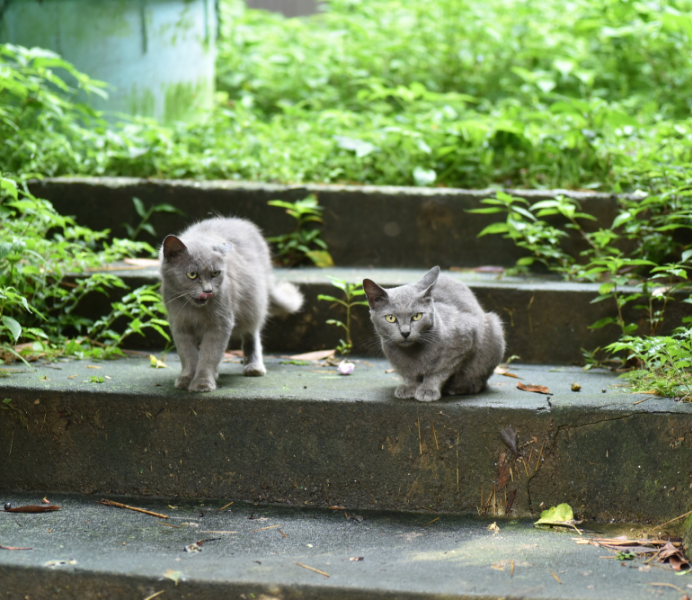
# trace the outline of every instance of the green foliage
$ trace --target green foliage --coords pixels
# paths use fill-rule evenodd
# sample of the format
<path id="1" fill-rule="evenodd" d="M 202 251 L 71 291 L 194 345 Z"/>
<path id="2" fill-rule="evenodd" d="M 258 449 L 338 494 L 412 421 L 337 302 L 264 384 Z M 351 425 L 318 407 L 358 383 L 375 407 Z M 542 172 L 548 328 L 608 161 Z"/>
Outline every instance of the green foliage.
<path id="1" fill-rule="evenodd" d="M 301 263 L 305 257 L 318 267 L 326 267 L 333 266 L 333 260 L 327 249 L 327 245 L 321 238 L 321 229 L 308 226 L 313 223 L 323 224 L 322 215 L 323 207 L 319 206 L 317 198 L 312 194 L 305 198 L 292 203 L 279 200 L 270 200 L 267 205 L 283 208 L 296 221 L 294 231 L 289 233 L 267 238 L 270 243 L 274 243 L 277 249 L 276 260 L 284 266 L 294 266 Z"/>
<path id="2" fill-rule="evenodd" d="M 365 295 L 362 284 L 357 284 L 349 283 L 345 280 L 330 276 L 329 278 L 333 286 L 343 291 L 343 298 L 341 299 L 328 295 L 318 295 L 318 300 L 331 302 L 343 306 L 346 311 L 346 322 L 330 319 L 326 321 L 327 324 L 334 325 L 344 330 L 346 340 L 340 339 L 336 351 L 348 358 L 353 347 L 351 332 L 351 325 L 352 309 L 357 305 L 368 306 L 367 301 L 357 299 Z"/>
<path id="3" fill-rule="evenodd" d="M 119 352 L 117 348 L 130 333 L 141 333 L 142 328 L 151 327 L 168 337 L 161 327 L 166 325 L 161 299 L 153 288 L 141 288 L 125 296 L 121 302 L 113 303 L 111 316 L 96 322 L 75 315 L 75 309 L 87 295 L 97 293 L 109 295 L 114 289 L 127 289 L 125 283 L 116 275 L 96 272 L 106 264 L 144 252 L 150 254 L 155 251 L 149 244 L 129 240 L 109 239 L 109 230 L 96 231 L 80 226 L 72 218 L 59 215 L 49 202 L 35 197 L 8 178 L 0 178 L 0 218 L 3 224 L 0 230 L 0 350 L 22 360 L 24 354 L 44 353 L 49 355 L 59 353 L 72 354 L 88 352 L 92 356 L 97 357 Z M 86 335 L 96 346 L 87 350 L 74 340 L 66 342 L 66 334 Z M 124 333 L 115 335 L 111 327 L 119 316 L 129 320 Z M 18 351 L 14 346 L 23 338 L 29 343 Z"/>
<path id="4" fill-rule="evenodd" d="M 680 398 L 687 402 L 692 402 L 692 375 L 690 371 L 692 364 L 692 329 L 680 328 L 671 336 L 640 337 L 626 336 L 606 348 L 612 352 L 625 352 L 628 360 L 638 366 L 625 374 L 635 391 L 655 393 L 664 396 Z"/>
<path id="5" fill-rule="evenodd" d="M 185 213 L 179 209 L 169 204 L 165 203 L 156 204 L 151 206 L 147 209 L 144 203 L 137 197 L 132 198 L 135 209 L 141 220 L 137 227 L 132 227 L 131 223 L 122 223 L 128 234 L 129 239 L 135 240 L 141 231 L 145 231 L 153 237 L 157 235 L 155 229 L 148 221 L 154 213 L 162 212 L 175 213 L 185 217 Z"/>

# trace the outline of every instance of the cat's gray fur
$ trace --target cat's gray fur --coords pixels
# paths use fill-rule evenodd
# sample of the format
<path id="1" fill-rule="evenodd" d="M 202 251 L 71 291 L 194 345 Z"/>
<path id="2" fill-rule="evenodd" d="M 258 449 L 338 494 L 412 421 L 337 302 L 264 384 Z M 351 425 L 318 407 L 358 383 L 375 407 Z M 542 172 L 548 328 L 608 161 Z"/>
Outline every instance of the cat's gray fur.
<path id="1" fill-rule="evenodd" d="M 216 388 L 218 369 L 233 330 L 240 334 L 244 356 L 244 375 L 249 376 L 265 375 L 260 334 L 268 315 L 285 315 L 301 309 L 303 297 L 296 287 L 289 283 L 277 284 L 272 273 L 269 249 L 258 228 L 249 221 L 236 218 L 213 218 L 196 223 L 177 236 L 170 235 L 165 238 L 160 250 L 162 291 L 174 340 L 182 362 L 182 371 L 175 383 L 176 387 L 193 391 L 210 391 Z M 191 279 L 187 273 L 197 275 Z"/>
<path id="2" fill-rule="evenodd" d="M 384 353 L 404 382 L 395 389 L 397 398 L 414 398 L 420 401 L 436 401 L 443 395 L 474 394 L 483 390 L 495 368 L 503 358 L 505 347 L 501 321 L 496 314 L 484 312 L 470 289 L 463 283 L 448 276 L 439 275 L 440 267 L 433 267 L 419 282 L 385 290 L 369 279 L 364 279 L 363 286 L 369 302 L 371 318 L 380 337 Z M 387 322 L 386 316 L 396 317 L 396 322 Z M 412 320 L 417 313 L 423 313 L 417 320 Z"/>

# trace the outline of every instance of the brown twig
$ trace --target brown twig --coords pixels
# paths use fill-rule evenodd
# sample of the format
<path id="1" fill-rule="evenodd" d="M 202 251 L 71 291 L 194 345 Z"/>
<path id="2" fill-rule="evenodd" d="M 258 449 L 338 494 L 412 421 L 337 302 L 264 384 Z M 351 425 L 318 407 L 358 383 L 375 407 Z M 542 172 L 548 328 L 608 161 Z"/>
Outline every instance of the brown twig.
<path id="1" fill-rule="evenodd" d="M 424 527 L 439 520 L 441 518 L 439 517 L 436 518 L 423 525 Z"/>
<path id="2" fill-rule="evenodd" d="M 288 536 L 280 529 L 277 530 L 284 538 L 288 538 Z"/>
<path id="3" fill-rule="evenodd" d="M 685 590 L 684 590 L 679 587 L 669 583 L 663 583 L 653 582 L 655 583 L 648 582 L 647 585 L 653 586 L 657 586 L 670 587 L 674 589 L 675 589 L 681 593 L 685 593 Z"/>
<path id="4" fill-rule="evenodd" d="M 669 524 L 675 521 L 685 517 L 691 514 L 692 514 L 692 511 L 688 511 L 690 512 L 685 513 L 666 522 L 651 529 L 657 529 Z"/>
<path id="5" fill-rule="evenodd" d="M 439 446 L 438 439 L 436 435 L 436 432 L 434 426 L 434 424 L 431 420 L 431 425 L 436 445 L 437 450 L 439 451 Z"/>
<path id="6" fill-rule="evenodd" d="M 545 444 L 545 440 L 544 440 L 542 445 L 541 450 L 538 457 L 536 467 L 534 471 L 534 473 L 538 471 L 540 464 L 540 460 L 541 460 Z"/>
<path id="7" fill-rule="evenodd" d="M 328 578 L 331 576 L 329 574 L 325 572 L 309 566 L 298 562 L 293 563 L 304 568 L 320 574 Z"/>
<path id="8" fill-rule="evenodd" d="M 419 447 L 420 455 L 422 455 L 422 444 L 421 433 L 420 422 L 420 418 L 419 416 L 417 422 L 419 437 Z"/>
<path id="9" fill-rule="evenodd" d="M 551 574 L 559 584 L 562 584 L 562 582 L 558 576 L 555 572 L 551 570 L 550 572 Z"/>
<path id="10" fill-rule="evenodd" d="M 224 510 L 233 504 L 235 503 L 232 501 L 219 509 L 219 511 L 223 511 Z"/>
<path id="11" fill-rule="evenodd" d="M 258 529 L 252 530 L 252 532 L 262 531 L 265 530 L 272 529 L 276 528 L 281 527 L 281 524 L 276 524 L 278 525 L 274 525 Z"/>
<path id="12" fill-rule="evenodd" d="M 111 506 L 130 510 L 165 519 L 169 519 L 169 516 L 139 508 L 130 506 L 113 501 L 111 500 L 104 499 L 96 502 L 107 506 Z"/>
<path id="13" fill-rule="evenodd" d="M 31 547 L 14 547 L 4 546 L 0 545 L 0 549 L 15 551 L 29 550 L 33 550 L 32 549 Z"/>

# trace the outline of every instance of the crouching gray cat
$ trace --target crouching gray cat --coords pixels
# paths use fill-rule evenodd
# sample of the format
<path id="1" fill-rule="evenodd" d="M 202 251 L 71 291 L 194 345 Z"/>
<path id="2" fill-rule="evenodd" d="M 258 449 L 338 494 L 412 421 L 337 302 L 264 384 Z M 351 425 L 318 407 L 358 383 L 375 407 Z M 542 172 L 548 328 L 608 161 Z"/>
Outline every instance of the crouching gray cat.
<path id="1" fill-rule="evenodd" d="M 235 218 L 214 218 L 196 223 L 177 236 L 169 235 L 164 239 L 160 252 L 163 295 L 173 336 L 182 364 L 182 371 L 175 383 L 176 387 L 193 391 L 211 391 L 217 387 L 218 369 L 233 330 L 238 330 L 242 341 L 245 376 L 263 376 L 266 372 L 263 362 L 260 334 L 267 316 L 293 313 L 300 309 L 304 299 L 297 288 L 289 283 L 277 284 L 273 278 L 269 249 L 258 228 L 249 221 Z"/>
<path id="2" fill-rule="evenodd" d="M 463 283 L 450 277 L 439 274 L 439 267 L 433 267 L 419 282 L 385 290 L 369 279 L 362 281 L 370 308 L 371 319 L 381 340 L 384 353 L 404 382 L 395 389 L 395 396 L 402 399 L 411 398 L 421 401 L 436 401 L 443 395 L 475 394 L 483 390 L 495 368 L 503 358 L 505 347 L 501 322 L 496 314 L 484 312 L 470 289 Z"/>

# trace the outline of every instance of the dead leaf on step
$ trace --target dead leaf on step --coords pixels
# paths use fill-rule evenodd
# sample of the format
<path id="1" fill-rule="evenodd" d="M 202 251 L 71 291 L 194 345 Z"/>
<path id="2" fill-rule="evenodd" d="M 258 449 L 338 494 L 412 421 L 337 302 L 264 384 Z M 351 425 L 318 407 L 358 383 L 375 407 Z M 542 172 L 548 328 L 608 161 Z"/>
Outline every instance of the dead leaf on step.
<path id="1" fill-rule="evenodd" d="M 360 556 L 362 557 L 350 557 L 349 560 L 351 562 L 356 562 L 363 561 L 364 559 L 364 557 Z"/>
<path id="2" fill-rule="evenodd" d="M 316 351 L 295 355 L 287 357 L 293 360 L 312 360 L 317 361 L 327 359 L 333 357 L 335 354 L 336 350 L 332 349 L 333 350 L 326 350 Z"/>
<path id="3" fill-rule="evenodd" d="M 16 547 L 4 546 L 0 545 L 0 549 L 14 551 L 32 550 L 32 548 L 30 547 Z"/>
<path id="4" fill-rule="evenodd" d="M 510 479 L 509 464 L 504 464 L 502 460 L 501 463 L 498 467 L 498 478 L 497 491 L 502 490 L 509 481 Z"/>
<path id="5" fill-rule="evenodd" d="M 73 559 L 69 559 L 71 560 L 52 560 L 48 561 L 43 565 L 46 567 L 52 567 L 68 565 L 73 565 L 77 564 L 77 561 Z"/>
<path id="6" fill-rule="evenodd" d="M 177 587 L 179 581 L 185 579 L 183 573 L 179 571 L 168 569 L 162 576 L 173 581 Z"/>
<path id="7" fill-rule="evenodd" d="M 515 374 L 510 372 L 509 370 L 503 367 L 498 366 L 494 370 L 495 374 L 514 378 L 518 379 L 522 379 L 522 378 Z"/>
<path id="8" fill-rule="evenodd" d="M 545 386 L 532 384 L 528 385 L 518 382 L 516 387 L 521 390 L 529 392 L 532 392 L 549 395 L 553 395 L 549 391 L 548 387 Z"/>
<path id="9" fill-rule="evenodd" d="M 224 357 L 227 358 L 242 358 L 243 356 L 243 351 L 241 350 L 231 350 L 229 351 L 225 351 L 224 353 Z"/>
<path id="10" fill-rule="evenodd" d="M 136 258 L 124 258 L 123 260 L 126 264 L 142 268 L 153 267 L 157 267 L 161 265 L 158 259 Z"/>
<path id="11" fill-rule="evenodd" d="M 674 546 L 672 542 L 669 539 L 666 544 L 661 549 L 658 555 L 658 560 L 663 563 L 667 562 L 676 571 L 689 570 L 692 566 L 692 565 L 683 553 L 682 548 Z"/>
<path id="12" fill-rule="evenodd" d="M 507 499 L 505 507 L 505 516 L 508 516 L 511 510 L 517 493 L 517 489 L 514 489 L 507 494 Z"/>
<path id="13" fill-rule="evenodd" d="M 163 368 L 167 368 L 167 365 L 161 360 L 152 354 L 148 356 L 152 367 L 156 369 Z"/>
<path id="14" fill-rule="evenodd" d="M 500 529 L 496 522 L 494 522 L 486 528 L 488 531 L 492 531 L 494 533 L 499 533 L 500 531 Z"/>
<path id="15" fill-rule="evenodd" d="M 512 451 L 515 456 L 518 456 L 518 438 L 516 433 L 511 426 L 507 426 L 502 430 L 500 432 L 500 436 L 504 444 Z"/>

